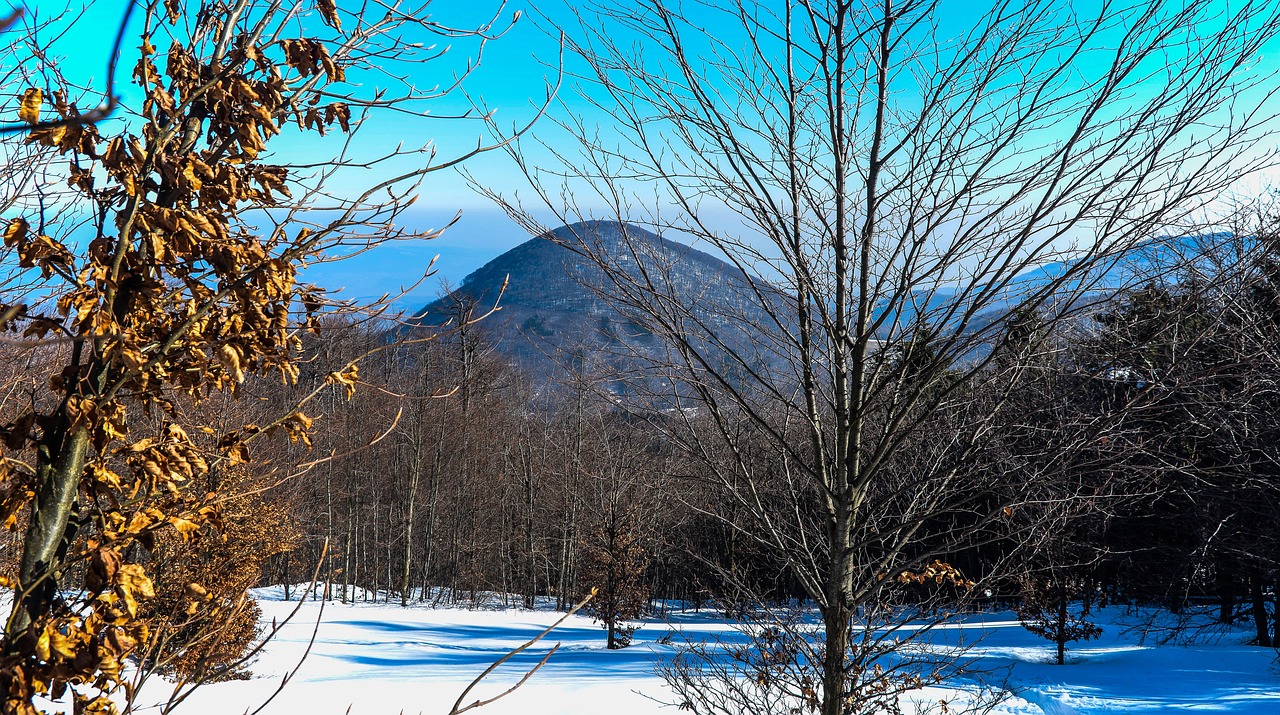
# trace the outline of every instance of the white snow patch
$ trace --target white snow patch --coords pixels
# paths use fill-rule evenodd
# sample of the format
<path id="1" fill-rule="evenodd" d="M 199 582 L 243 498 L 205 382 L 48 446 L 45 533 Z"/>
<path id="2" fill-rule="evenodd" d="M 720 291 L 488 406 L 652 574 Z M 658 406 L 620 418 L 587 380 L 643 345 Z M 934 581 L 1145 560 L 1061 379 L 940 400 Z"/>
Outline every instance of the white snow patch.
<path id="1" fill-rule="evenodd" d="M 204 686 L 176 711 L 181 715 L 234 715 L 254 710 L 274 692 L 284 676 L 297 666 L 296 674 L 263 715 L 381 715 L 446 713 L 467 683 L 490 664 L 561 617 L 544 598 L 533 611 L 504 608 L 505 597 L 485 597 L 483 608 L 433 608 L 425 604 L 367 603 L 307 602 L 252 665 L 252 679 Z M 1211 643 L 1187 646 L 1157 646 L 1124 626 L 1133 616 L 1113 607 L 1096 616 L 1105 629 L 1099 640 L 1071 645 L 1066 666 L 1053 665 L 1055 647 L 1024 630 L 1010 613 L 978 614 L 925 635 L 929 647 L 948 648 L 964 642 L 979 667 L 1005 672 L 1013 695 L 994 711 L 997 715 L 1100 715 L 1198 712 L 1228 715 L 1275 715 L 1280 712 L 1280 674 L 1274 664 L 1276 651 L 1248 646 L 1244 631 L 1229 631 Z M 652 715 L 678 712 L 664 703 L 673 698 L 653 666 L 674 654 L 673 647 L 662 642 L 675 631 L 690 639 L 733 638 L 735 628 L 713 609 L 698 612 L 674 610 L 643 623 L 631 648 L 606 651 L 603 631 L 587 617 L 573 616 L 548 638 L 500 669 L 467 700 L 490 697 L 510 687 L 557 643 L 562 645 L 543 669 L 511 696 L 475 712 L 481 715 Z M 284 619 L 298 604 L 284 601 L 281 587 L 256 590 L 266 623 Z M 924 706 L 961 700 L 972 683 L 959 682 L 920 691 L 911 698 Z M 163 702 L 169 690 L 163 682 L 153 681 L 143 689 L 143 702 Z M 315 641 L 308 657 L 302 658 L 314 633 Z"/>

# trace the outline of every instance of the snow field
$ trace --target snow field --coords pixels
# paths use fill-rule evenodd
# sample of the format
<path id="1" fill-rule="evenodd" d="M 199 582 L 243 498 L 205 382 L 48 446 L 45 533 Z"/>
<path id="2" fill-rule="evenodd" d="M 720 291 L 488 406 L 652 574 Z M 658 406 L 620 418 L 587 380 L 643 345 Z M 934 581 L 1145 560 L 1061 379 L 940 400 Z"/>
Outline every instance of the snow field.
<path id="1" fill-rule="evenodd" d="M 323 715 L 445 714 L 468 682 L 493 662 L 556 621 L 561 615 L 544 604 L 532 611 L 497 608 L 481 610 L 376 603 L 327 603 L 307 602 L 252 665 L 253 679 L 203 686 L 176 712 L 197 715 L 252 712 L 275 691 L 284 675 L 296 667 L 296 676 L 261 713 Z M 1053 666 L 1053 646 L 1025 631 L 1010 614 L 984 614 L 930 633 L 927 639 L 939 646 L 976 642 L 969 654 L 984 668 L 1004 668 L 1014 695 L 997 710 L 1005 715 L 1074 715 L 1202 712 L 1229 715 L 1280 715 L 1280 672 L 1274 667 L 1275 652 L 1244 645 L 1244 631 L 1225 632 L 1217 642 L 1188 646 L 1158 645 L 1129 628 L 1136 617 L 1113 608 L 1098 616 L 1105 629 L 1102 638 L 1070 649 L 1068 666 Z M 506 690 L 558 642 L 562 646 L 538 673 L 511 695 L 476 712 L 486 715 L 649 715 L 680 712 L 666 705 L 672 694 L 653 670 L 655 662 L 672 657 L 673 646 L 658 643 L 674 629 L 690 638 L 733 638 L 734 629 L 717 611 L 705 609 L 699 613 L 675 611 L 644 623 L 631 647 L 618 651 L 605 650 L 603 631 L 588 618 L 576 614 L 544 640 L 499 669 L 467 699 L 486 698 Z M 280 588 L 257 590 L 266 623 L 284 619 L 298 604 L 283 601 Z M 921 703 L 957 698 L 967 683 L 921 691 Z M 163 700 L 168 689 L 155 681 L 143 690 L 143 701 Z M 302 659 L 314 632 L 315 640 L 308 656 Z"/>

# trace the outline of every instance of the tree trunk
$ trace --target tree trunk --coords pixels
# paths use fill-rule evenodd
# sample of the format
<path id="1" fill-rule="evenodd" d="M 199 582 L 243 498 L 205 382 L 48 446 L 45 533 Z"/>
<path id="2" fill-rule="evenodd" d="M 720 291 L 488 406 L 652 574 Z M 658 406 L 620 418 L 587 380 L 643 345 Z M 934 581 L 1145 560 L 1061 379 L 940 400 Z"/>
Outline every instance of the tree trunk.
<path id="1" fill-rule="evenodd" d="M 425 600 L 433 583 L 432 574 L 434 547 L 434 539 L 439 485 L 446 421 L 442 419 L 435 445 L 432 464 L 428 486 L 428 511 L 424 528 L 424 551 L 421 577 L 423 585 L 422 598 Z"/>
<path id="2" fill-rule="evenodd" d="M 372 601 L 376 604 L 381 583 L 380 578 L 382 574 L 382 551 L 380 547 L 383 543 L 380 532 L 380 523 L 383 517 L 380 513 L 381 503 L 381 490 L 375 485 L 373 492 L 373 504 L 371 513 L 372 529 L 372 547 L 366 551 L 371 551 L 372 555 L 370 563 L 372 588 Z"/>
<path id="3" fill-rule="evenodd" d="M 1270 624 L 1263 593 L 1261 576 L 1256 573 L 1250 577 L 1250 590 L 1251 610 L 1255 626 L 1256 635 L 1255 639 L 1256 645 L 1267 647 L 1272 644 L 1270 634 Z"/>
<path id="4" fill-rule="evenodd" d="M 851 610 L 842 602 L 829 604 L 824 614 L 825 636 L 825 651 L 822 664 L 823 680 L 822 715 L 844 715 L 844 704 L 847 679 L 846 670 L 846 660 L 849 647 L 849 638 L 852 615 Z"/>
<path id="5" fill-rule="evenodd" d="M 1272 642 L 1272 646 L 1280 649 L 1280 583 L 1273 583 L 1273 605 L 1272 615 L 1274 626 Z"/>
<path id="6" fill-rule="evenodd" d="M 347 532 L 344 553 L 344 566 L 342 572 L 342 589 L 341 602 L 345 605 L 348 601 L 348 589 L 351 582 L 351 575 L 354 564 L 354 544 L 355 534 L 352 502 L 354 498 L 349 496 L 347 508 Z"/>
<path id="7" fill-rule="evenodd" d="M 1056 626 L 1055 637 L 1057 648 L 1057 665 L 1065 665 L 1065 651 L 1068 621 L 1068 614 L 1069 598 L 1064 594 L 1059 600 L 1056 621 Z"/>
<path id="8" fill-rule="evenodd" d="M 537 589 L 537 570 L 536 555 L 534 549 L 534 528 L 535 524 L 532 458 L 528 457 L 526 461 L 525 468 L 525 504 L 527 515 L 524 544 L 526 560 L 526 576 L 524 606 L 527 610 L 533 608 Z"/>
<path id="9" fill-rule="evenodd" d="M 405 542 L 401 584 L 401 606 L 406 607 L 410 596 L 411 582 L 412 550 L 414 538 L 415 518 L 415 508 L 421 473 L 421 457 L 422 443 L 421 426 L 415 430 L 412 458 L 409 489 L 407 494 L 406 519 L 404 534 Z"/>
<path id="10" fill-rule="evenodd" d="M 1215 565 L 1219 599 L 1219 623 L 1230 624 L 1234 622 L 1235 603 L 1237 598 L 1236 589 L 1236 582 L 1231 572 L 1220 558 Z"/>
<path id="11" fill-rule="evenodd" d="M 69 528 L 71 517 L 77 510 L 78 489 L 89 445 L 89 431 L 78 427 L 60 439 L 56 456 L 48 454 L 47 446 L 41 446 L 37 470 L 39 485 L 24 539 L 24 548 L 18 579 L 19 587 L 5 631 L 6 644 L 11 649 L 34 622 L 49 611 L 58 593 L 58 580 L 61 558 L 74 536 L 75 528 Z"/>
<path id="12" fill-rule="evenodd" d="M 325 531 L 326 561 L 324 595 L 324 600 L 333 601 L 333 565 L 336 557 L 333 505 L 333 491 L 332 484 L 333 460 L 329 460 L 326 466 L 325 488 L 326 494 L 326 507 L 325 514 L 326 522 Z"/>

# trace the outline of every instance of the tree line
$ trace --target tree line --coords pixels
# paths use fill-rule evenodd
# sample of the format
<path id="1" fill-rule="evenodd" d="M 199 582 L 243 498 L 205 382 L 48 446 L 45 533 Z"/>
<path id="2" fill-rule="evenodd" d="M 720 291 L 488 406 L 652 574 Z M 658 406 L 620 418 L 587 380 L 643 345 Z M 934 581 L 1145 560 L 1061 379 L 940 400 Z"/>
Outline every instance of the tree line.
<path id="1" fill-rule="evenodd" d="M 963 456 L 962 475 L 950 487 L 958 503 L 928 516 L 941 533 L 964 532 L 960 544 L 934 534 L 909 543 L 941 565 L 929 578 L 952 586 L 956 606 L 970 600 L 1019 608 L 1063 646 L 1090 633 L 1086 615 L 1098 603 L 1157 604 L 1176 612 L 1211 607 L 1224 624 L 1248 621 L 1256 627 L 1255 643 L 1276 644 L 1276 249 L 1262 231 L 1247 238 L 1202 237 L 1184 263 L 1104 297 L 1066 321 L 1031 313 L 1017 317 L 988 349 L 980 376 L 961 388 L 944 373 L 933 389 L 962 389 L 946 408 L 933 414 L 891 467 L 908 488 L 917 465 L 956 457 L 955 430 L 981 411 L 991 432 L 978 453 Z M 363 378 L 380 386 L 346 402 L 338 393 L 326 407 L 328 429 L 316 437 L 316 449 L 341 455 L 324 465 L 322 476 L 289 487 L 302 534 L 297 548 L 271 558 L 266 578 L 281 583 L 303 581 L 329 543 L 320 571 L 326 598 L 460 604 L 490 596 L 528 607 L 544 597 L 565 608 L 594 585 L 611 604 L 600 608 L 610 629 L 667 600 L 730 611 L 740 602 L 792 603 L 809 599 L 791 563 L 799 557 L 780 526 L 765 523 L 742 502 L 748 496 L 773 509 L 818 509 L 817 494 L 798 494 L 780 457 L 763 448 L 746 455 L 697 453 L 688 448 L 716 430 L 706 410 L 673 411 L 627 404 L 609 389 L 617 375 L 585 375 L 565 364 L 558 380 L 541 384 L 502 357 L 494 345 L 503 335 L 481 321 L 428 342 L 405 344 L 366 365 Z M 314 379 L 349 355 L 409 333 L 333 324 L 325 329 Z M 725 459 L 742 460 L 752 481 L 748 490 L 721 479 Z M 886 524 L 902 518 L 896 492 L 877 496 Z M 886 354 L 883 361 L 923 360 L 930 346 L 917 344 L 915 357 Z M 394 425 L 374 446 L 361 446 L 386 425 Z"/>

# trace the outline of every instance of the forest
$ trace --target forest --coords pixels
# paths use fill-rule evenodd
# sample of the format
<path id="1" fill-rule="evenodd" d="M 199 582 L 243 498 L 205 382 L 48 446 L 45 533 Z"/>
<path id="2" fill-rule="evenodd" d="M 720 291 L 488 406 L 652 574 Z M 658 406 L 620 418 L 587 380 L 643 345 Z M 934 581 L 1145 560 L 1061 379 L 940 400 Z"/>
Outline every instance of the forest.
<path id="1" fill-rule="evenodd" d="M 0 284 L 0 586 L 7 615 L 0 650 L 3 715 L 35 715 L 56 702 L 77 713 L 130 713 L 149 678 L 173 685 L 167 713 L 204 685 L 241 678 L 281 627 L 254 601 L 253 588 L 281 586 L 285 600 L 451 607 L 494 599 L 524 610 L 546 601 L 593 618 L 608 651 L 628 648 L 639 620 L 673 606 L 722 612 L 747 643 L 723 653 L 689 641 L 662 674 L 682 708 L 701 714 L 899 712 L 901 697 L 976 674 L 962 653 L 926 648 L 927 638 L 970 613 L 1011 611 L 1066 664 L 1068 650 L 1098 636 L 1097 611 L 1125 603 L 1252 628 L 1251 648 L 1280 649 L 1280 212 L 1273 189 L 1249 189 L 1277 166 L 1275 75 L 1259 60 L 1280 36 L 1280 7 L 1273 2 L 1153 1 L 1062 10 L 1054 1 L 997 2 L 960 21 L 935 0 L 675 4 L 654 0 L 536 14 L 558 57 L 514 124 L 467 87 L 485 81 L 483 55 L 527 20 L 506 5 L 459 26 L 433 18 L 431 3 L 129 0 L 103 49 L 106 75 L 88 76 L 54 50 L 87 28 L 38 8 L 15 8 L 2 22 L 0 129 L 4 283 Z M 409 290 L 364 301 L 326 290 L 314 271 L 405 242 L 432 241 L 460 223 L 424 228 L 410 208 L 440 174 L 477 192 L 524 231 L 526 258 L 551 245 L 559 258 L 481 285 L 493 269 L 425 306 L 405 304 Z M 448 147 L 404 140 L 404 122 L 430 130 L 453 117 L 480 135 Z"/>
<path id="2" fill-rule="evenodd" d="M 911 545 L 951 566 L 986 600 L 1052 612 L 1060 601 L 1078 609 L 1109 602 L 1159 603 L 1174 611 L 1211 605 L 1223 621 L 1251 620 L 1261 647 L 1275 643 L 1277 456 L 1276 394 L 1280 257 L 1262 229 L 1249 241 L 1247 262 L 1233 260 L 1245 247 L 1220 235 L 1195 242 L 1195 260 L 1089 306 L 1080 317 L 1050 325 L 1036 315 L 1022 316 L 995 343 L 981 375 L 961 391 L 946 409 L 937 410 L 896 460 L 888 489 L 911 485 L 916 464 L 930 460 L 964 459 L 953 487 L 961 504 L 930 516 L 968 539 L 954 546 L 946 534 Z M 635 618 L 652 600 L 785 603 L 808 598 L 788 561 L 801 555 L 778 550 L 721 478 L 728 455 L 690 454 L 683 444 L 714 431 L 707 414 L 635 410 L 604 388 L 616 375 L 587 376 L 565 364 L 558 384 L 538 381 L 503 360 L 481 321 L 432 340 L 384 352 L 361 374 L 409 401 L 392 403 L 372 391 L 346 401 L 336 392 L 324 413 L 336 427 L 315 439 L 323 452 L 348 453 L 400 414 L 397 426 L 373 447 L 331 462 L 289 495 L 297 530 L 292 549 L 263 561 L 270 583 L 302 581 L 331 543 L 319 573 L 331 598 L 359 598 L 465 600 L 477 592 L 496 592 L 530 606 L 536 596 L 555 596 L 565 608 L 592 586 L 603 585 L 618 619 Z M 393 337 L 370 327 L 332 326 L 317 374 Z M 750 455 L 749 472 L 780 491 L 751 498 L 791 506 L 784 467 L 768 452 Z M 991 432 L 976 455 L 953 454 L 952 433 L 981 409 Z M 893 598 L 915 601 L 936 595 L 914 583 Z M 818 509 L 808 493 L 795 508 Z"/>

